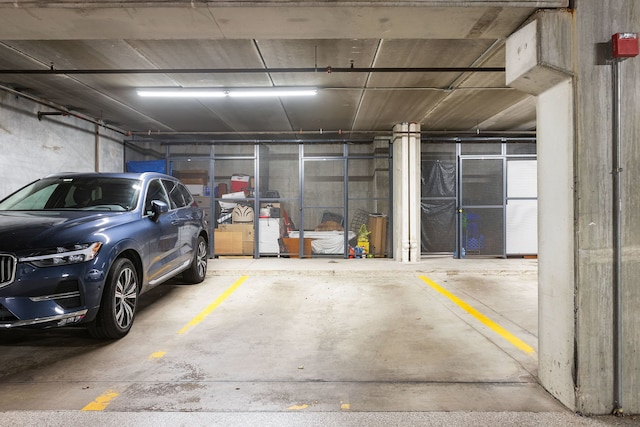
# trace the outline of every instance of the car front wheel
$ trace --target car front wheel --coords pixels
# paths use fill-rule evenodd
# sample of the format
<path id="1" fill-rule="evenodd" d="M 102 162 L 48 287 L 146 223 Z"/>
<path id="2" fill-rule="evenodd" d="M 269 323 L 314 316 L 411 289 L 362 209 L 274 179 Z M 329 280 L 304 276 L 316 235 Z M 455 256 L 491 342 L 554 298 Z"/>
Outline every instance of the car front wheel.
<path id="1" fill-rule="evenodd" d="M 124 337 L 131 329 L 134 319 L 137 303 L 139 289 L 137 272 L 132 262 L 125 258 L 119 258 L 113 265 L 107 277 L 100 307 L 95 320 L 89 326 L 90 333 L 96 338 L 117 339 Z"/>

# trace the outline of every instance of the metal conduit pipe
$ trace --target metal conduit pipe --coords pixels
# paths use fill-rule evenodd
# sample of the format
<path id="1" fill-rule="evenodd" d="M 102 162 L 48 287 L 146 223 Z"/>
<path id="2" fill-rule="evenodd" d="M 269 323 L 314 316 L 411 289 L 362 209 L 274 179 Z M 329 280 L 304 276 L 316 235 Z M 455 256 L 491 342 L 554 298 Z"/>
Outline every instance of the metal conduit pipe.
<path id="1" fill-rule="evenodd" d="M 157 142 L 163 145 L 189 145 L 194 144 L 198 145 L 231 144 L 238 143 L 242 144 L 253 143 L 291 143 L 295 144 L 304 143 L 346 143 L 350 144 L 367 143 L 371 143 L 372 139 L 350 139 L 340 138 L 318 139 L 218 139 L 196 140 L 192 139 L 166 140 L 135 139 L 124 140 L 129 143 L 142 142 Z M 536 142 L 536 137 L 511 137 L 507 136 L 481 137 L 456 137 L 421 138 L 423 142 L 427 141 L 444 142 L 483 142 L 492 143 L 497 141 L 504 142 Z M 385 138 L 391 140 L 393 136 L 387 135 L 381 136 Z M 177 133 L 177 135 L 185 135 L 188 133 Z"/>
<path id="2" fill-rule="evenodd" d="M 242 143 L 240 144 L 257 143 L 290 143 L 294 144 L 307 143 L 346 143 L 350 144 L 355 143 L 372 143 L 370 139 L 363 140 L 345 139 L 227 139 L 205 140 L 156 140 L 152 141 L 142 139 L 138 140 L 134 139 L 128 139 L 124 141 L 129 143 L 142 142 L 157 142 L 163 145 L 204 145 L 227 144 Z"/>
<path id="3" fill-rule="evenodd" d="M 286 131 L 239 131 L 235 132 L 215 131 L 139 131 L 128 132 L 129 136 L 145 136 L 149 137 L 160 136 L 213 136 L 218 135 L 222 136 L 237 135 L 289 135 L 293 134 L 306 135 L 317 135 L 330 134 L 344 135 L 346 137 L 334 140 L 339 141 L 347 140 L 354 141 L 360 140 L 365 141 L 370 140 L 350 138 L 345 135 L 354 135 L 369 134 L 376 136 L 391 137 L 389 132 L 374 130 L 288 130 Z M 459 140 L 472 141 L 494 141 L 503 139 L 507 139 L 511 141 L 520 140 L 536 141 L 536 131 L 493 131 L 484 136 L 478 136 L 477 131 L 460 132 L 444 131 L 421 131 L 422 140 L 427 139 L 437 141 L 454 141 Z M 255 141 L 278 142 L 288 141 L 285 139 L 272 139 L 264 140 L 263 139 L 227 139 L 226 142 L 250 142 Z M 299 138 L 292 141 L 306 142 L 313 140 Z M 327 141 L 330 139 L 318 139 L 318 141 Z"/>
<path id="4" fill-rule="evenodd" d="M 622 172 L 621 161 L 621 90 L 620 65 L 621 60 L 613 60 L 613 114 L 614 118 L 613 123 L 612 171 L 613 183 L 613 206 L 612 210 L 614 263 L 612 296 L 613 304 L 613 359 L 614 405 L 613 414 L 617 416 L 623 416 L 622 395 L 623 363 L 622 358 L 622 343 L 623 339 L 622 320 L 622 294 L 621 290 L 622 282 L 622 246 L 621 225 L 622 205 L 620 176 Z"/>
<path id="5" fill-rule="evenodd" d="M 0 75 L 9 74 L 38 75 L 66 75 L 89 74 L 230 74 L 271 73 L 313 73 L 318 72 L 337 73 L 435 73 L 452 72 L 456 73 L 475 72 L 506 72 L 504 67 L 419 67 L 382 67 L 378 68 L 368 67 L 333 67 L 329 66 L 325 68 L 304 67 L 300 68 L 218 68 L 195 69 L 191 68 L 183 69 L 71 69 L 57 69 L 53 68 L 36 70 L 32 69 L 10 69 L 0 70 Z"/>
<path id="6" fill-rule="evenodd" d="M 495 136 L 485 136 L 481 137 L 467 136 L 436 137 L 423 137 L 422 141 L 445 142 L 486 142 L 490 143 L 499 142 L 536 142 L 536 136 L 505 136 L 497 135 Z M 518 135 L 522 135 L 522 133 L 518 133 Z"/>
<path id="7" fill-rule="evenodd" d="M 44 116 L 51 116 L 55 115 L 64 116 L 71 116 L 76 118 L 99 126 L 117 133 L 124 135 L 128 134 L 126 131 L 112 126 L 107 125 L 102 121 L 70 110 L 64 107 L 55 104 L 32 95 L 27 94 L 6 86 L 0 84 L 0 90 L 8 92 L 16 96 L 27 99 L 38 104 L 51 108 L 58 112 L 37 112 L 38 118 L 39 120 Z"/>

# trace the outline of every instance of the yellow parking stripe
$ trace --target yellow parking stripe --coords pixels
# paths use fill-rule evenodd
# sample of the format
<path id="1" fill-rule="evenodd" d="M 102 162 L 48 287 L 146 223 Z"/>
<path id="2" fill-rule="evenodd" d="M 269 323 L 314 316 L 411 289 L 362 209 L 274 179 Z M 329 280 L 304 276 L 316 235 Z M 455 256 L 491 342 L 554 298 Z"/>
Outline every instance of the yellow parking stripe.
<path id="1" fill-rule="evenodd" d="M 310 406 L 307 404 L 303 404 L 299 405 L 294 405 L 287 408 L 287 410 L 301 410 L 306 409 Z"/>
<path id="2" fill-rule="evenodd" d="M 236 290 L 249 276 L 242 276 L 212 303 L 201 312 L 179 331 L 178 334 L 183 334 L 190 328 L 195 326 L 198 324 Z M 112 400 L 119 396 L 119 393 L 112 390 L 108 390 L 93 401 L 82 408 L 82 411 L 102 411 L 110 404 Z M 159 359 L 165 356 L 166 352 L 164 351 L 153 352 L 149 357 L 149 360 Z"/>
<path id="3" fill-rule="evenodd" d="M 249 276 L 242 276 L 221 295 L 213 302 L 202 311 L 183 327 L 177 334 L 182 334 L 186 332 L 191 328 L 196 326 L 201 322 L 240 286 Z"/>
<path id="4" fill-rule="evenodd" d="M 448 298 L 470 314 L 486 326 L 505 339 L 517 348 L 528 354 L 534 353 L 534 349 L 530 346 L 509 332 L 465 302 L 425 276 L 420 276 L 418 277 L 437 291 Z"/>
<path id="5" fill-rule="evenodd" d="M 111 402 L 114 399 L 120 394 L 116 392 L 111 390 L 109 390 L 104 393 L 98 397 L 92 402 L 86 405 L 81 411 L 101 411 L 105 409 Z"/>

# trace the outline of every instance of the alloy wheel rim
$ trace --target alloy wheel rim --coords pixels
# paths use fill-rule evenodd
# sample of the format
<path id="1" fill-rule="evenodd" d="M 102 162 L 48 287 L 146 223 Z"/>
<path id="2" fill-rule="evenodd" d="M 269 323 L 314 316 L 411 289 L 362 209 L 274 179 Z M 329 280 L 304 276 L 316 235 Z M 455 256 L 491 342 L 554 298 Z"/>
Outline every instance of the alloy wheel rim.
<path id="1" fill-rule="evenodd" d="M 120 328 L 125 329 L 130 326 L 133 321 L 137 298 L 137 285 L 134 272 L 130 268 L 126 268 L 121 271 L 116 285 L 114 310 L 115 320 L 117 324 Z"/>
<path id="2" fill-rule="evenodd" d="M 197 270 L 200 277 L 204 277 L 207 267 L 207 250 L 205 242 L 201 241 L 198 246 L 197 257 Z"/>

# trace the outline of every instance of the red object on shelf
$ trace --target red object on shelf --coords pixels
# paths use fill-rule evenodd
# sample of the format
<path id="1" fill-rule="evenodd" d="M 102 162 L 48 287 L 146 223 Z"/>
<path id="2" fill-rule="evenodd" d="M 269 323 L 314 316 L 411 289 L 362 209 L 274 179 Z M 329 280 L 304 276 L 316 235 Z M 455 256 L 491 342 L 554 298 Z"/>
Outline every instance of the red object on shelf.
<path id="1" fill-rule="evenodd" d="M 235 175 L 231 177 L 231 192 L 237 192 L 247 190 L 250 186 L 250 177 L 247 175 Z"/>
<path id="2" fill-rule="evenodd" d="M 612 36 L 612 54 L 613 58 L 620 58 L 633 57 L 637 56 L 639 52 L 638 43 L 638 37 L 637 33 L 617 33 Z"/>

